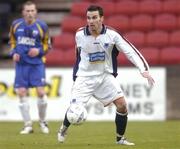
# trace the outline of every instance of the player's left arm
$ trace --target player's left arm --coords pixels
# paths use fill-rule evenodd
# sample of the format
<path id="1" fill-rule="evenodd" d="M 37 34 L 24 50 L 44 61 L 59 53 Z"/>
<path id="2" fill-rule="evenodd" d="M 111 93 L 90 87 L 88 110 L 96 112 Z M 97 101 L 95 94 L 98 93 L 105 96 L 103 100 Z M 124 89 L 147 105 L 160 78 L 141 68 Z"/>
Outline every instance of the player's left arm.
<path id="1" fill-rule="evenodd" d="M 153 77 L 150 75 L 149 71 L 145 71 L 141 73 L 142 76 L 148 80 L 148 84 L 151 86 L 153 86 L 155 82 Z"/>
<path id="2" fill-rule="evenodd" d="M 52 46 L 51 45 L 51 39 L 50 38 L 48 26 L 46 25 L 44 33 L 44 38 L 42 40 L 42 45 L 43 45 L 41 49 L 40 47 L 40 50 L 39 55 L 42 56 L 48 53 Z"/>
<path id="3" fill-rule="evenodd" d="M 116 37 L 116 41 L 118 49 L 123 52 L 130 61 L 139 69 L 142 76 L 148 80 L 149 85 L 153 86 L 155 82 L 153 78 L 149 72 L 149 66 L 146 60 L 140 52 L 125 38 L 121 36 L 117 36 L 119 37 Z"/>

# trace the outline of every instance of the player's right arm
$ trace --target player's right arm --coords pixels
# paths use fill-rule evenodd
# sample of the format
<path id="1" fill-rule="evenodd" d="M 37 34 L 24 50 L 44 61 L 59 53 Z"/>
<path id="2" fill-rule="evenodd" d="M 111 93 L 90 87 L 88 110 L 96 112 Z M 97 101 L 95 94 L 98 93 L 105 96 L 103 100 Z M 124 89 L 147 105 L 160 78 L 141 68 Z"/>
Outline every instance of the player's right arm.
<path id="1" fill-rule="evenodd" d="M 50 51 L 51 47 L 51 42 L 50 38 L 48 25 L 43 21 L 38 20 L 37 22 L 37 26 L 39 30 L 40 34 L 41 41 L 42 47 L 34 47 L 30 49 L 28 55 L 31 57 L 39 56 L 42 57 L 48 53 Z"/>
<path id="2" fill-rule="evenodd" d="M 16 39 L 14 33 L 16 28 L 15 27 L 15 23 L 13 22 L 10 28 L 9 37 L 10 51 L 9 55 L 12 57 L 13 61 L 18 62 L 20 59 L 20 55 L 18 53 L 17 54 L 15 49 L 16 45 Z"/>

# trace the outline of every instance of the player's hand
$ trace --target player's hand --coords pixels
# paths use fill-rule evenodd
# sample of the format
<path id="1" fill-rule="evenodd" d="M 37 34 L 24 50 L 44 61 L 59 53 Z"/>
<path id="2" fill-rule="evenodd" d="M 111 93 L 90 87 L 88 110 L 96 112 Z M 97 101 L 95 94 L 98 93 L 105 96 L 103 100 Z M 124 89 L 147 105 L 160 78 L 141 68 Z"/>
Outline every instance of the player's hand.
<path id="1" fill-rule="evenodd" d="M 20 55 L 16 53 L 14 54 L 13 55 L 13 61 L 18 62 L 20 61 Z"/>
<path id="2" fill-rule="evenodd" d="M 31 57 L 35 57 L 39 55 L 39 49 L 37 48 L 31 48 L 28 53 L 29 56 Z"/>
<path id="3" fill-rule="evenodd" d="M 153 78 L 149 73 L 150 72 L 146 71 L 140 74 L 145 78 L 147 78 L 148 82 L 149 85 L 152 86 L 153 86 L 155 82 Z"/>

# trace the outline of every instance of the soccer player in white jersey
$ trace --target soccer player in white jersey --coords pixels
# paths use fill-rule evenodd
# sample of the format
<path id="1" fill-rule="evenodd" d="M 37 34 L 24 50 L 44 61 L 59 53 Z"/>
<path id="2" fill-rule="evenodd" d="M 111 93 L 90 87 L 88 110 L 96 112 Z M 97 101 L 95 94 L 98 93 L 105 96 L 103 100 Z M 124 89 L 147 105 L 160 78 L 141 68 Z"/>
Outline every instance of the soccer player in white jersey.
<path id="1" fill-rule="evenodd" d="M 86 16 L 87 14 L 87 26 L 79 29 L 76 33 L 75 39 L 76 41 L 76 53 L 77 59 L 74 67 L 73 74 L 74 83 L 72 88 L 71 97 L 71 104 L 80 104 L 85 105 L 91 97 L 94 97 L 101 102 L 106 106 L 112 103 L 116 106 L 116 115 L 115 119 L 116 131 L 116 143 L 123 145 L 134 145 L 134 143 L 128 141 L 124 136 L 126 128 L 128 111 L 127 106 L 124 95 L 116 78 L 117 74 L 117 56 L 119 52 L 123 52 L 132 63 L 139 69 L 140 73 L 143 77 L 147 79 L 149 84 L 152 85 L 154 84 L 154 80 L 149 72 L 149 66 L 144 58 L 136 48 L 121 35 L 114 30 L 104 25 L 103 22 L 104 18 L 103 14 L 103 10 L 100 6 L 92 5 L 87 8 Z M 67 118 L 66 113 L 64 120 L 58 132 L 58 142 L 64 142 L 70 123 Z"/>

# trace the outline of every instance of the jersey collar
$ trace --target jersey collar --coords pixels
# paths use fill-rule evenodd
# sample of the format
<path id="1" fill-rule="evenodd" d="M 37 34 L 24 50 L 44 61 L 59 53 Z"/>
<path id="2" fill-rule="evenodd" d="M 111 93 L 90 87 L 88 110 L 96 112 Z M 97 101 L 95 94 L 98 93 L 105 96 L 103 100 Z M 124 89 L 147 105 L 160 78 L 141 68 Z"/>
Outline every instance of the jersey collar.
<path id="1" fill-rule="evenodd" d="M 92 33 L 90 33 L 88 28 L 89 28 L 88 24 L 84 29 L 84 34 L 88 36 L 92 35 L 90 34 Z M 107 28 L 103 23 L 102 25 L 102 29 L 100 33 L 101 34 L 105 34 L 107 29 Z"/>

